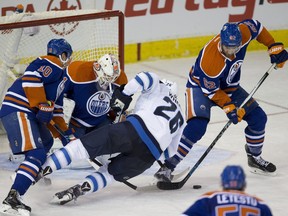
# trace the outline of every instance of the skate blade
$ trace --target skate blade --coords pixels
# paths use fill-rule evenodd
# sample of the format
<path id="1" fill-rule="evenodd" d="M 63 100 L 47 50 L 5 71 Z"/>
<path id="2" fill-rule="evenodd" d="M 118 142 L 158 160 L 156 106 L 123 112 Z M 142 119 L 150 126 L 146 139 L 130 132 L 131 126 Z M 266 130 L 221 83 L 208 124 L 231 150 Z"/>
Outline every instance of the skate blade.
<path id="1" fill-rule="evenodd" d="M 18 209 L 18 211 L 12 208 L 8 205 L 2 204 L 2 206 L 0 206 L 0 215 L 7 216 L 30 216 L 30 212 L 28 210 L 22 209 Z"/>
<path id="2" fill-rule="evenodd" d="M 277 174 L 277 172 L 276 171 L 271 173 L 272 172 L 265 172 L 261 170 L 256 168 L 251 168 L 250 166 L 250 172 L 254 174 L 262 175 L 267 176 L 276 176 Z"/>
<path id="3" fill-rule="evenodd" d="M 10 175 L 10 179 L 13 183 L 15 181 L 17 173 L 16 175 L 16 172 L 14 172 L 14 173 Z"/>
<path id="4" fill-rule="evenodd" d="M 60 198 L 55 195 L 53 197 L 51 201 L 49 202 L 52 204 L 54 204 L 63 205 L 73 200 L 70 196 L 66 194 L 67 195 L 65 195 L 61 198 Z"/>
<path id="5" fill-rule="evenodd" d="M 44 177 L 40 179 L 37 183 L 38 185 L 43 186 L 51 186 L 52 184 L 52 182 L 50 178 Z"/>

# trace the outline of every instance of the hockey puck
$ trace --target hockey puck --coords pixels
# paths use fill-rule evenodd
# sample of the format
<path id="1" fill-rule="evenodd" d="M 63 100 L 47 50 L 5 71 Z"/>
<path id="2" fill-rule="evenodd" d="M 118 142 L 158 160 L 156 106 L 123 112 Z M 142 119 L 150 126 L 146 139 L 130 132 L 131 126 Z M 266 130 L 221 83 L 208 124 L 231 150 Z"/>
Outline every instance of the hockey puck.
<path id="1" fill-rule="evenodd" d="M 193 189 L 199 189 L 203 187 L 200 185 L 193 185 Z"/>

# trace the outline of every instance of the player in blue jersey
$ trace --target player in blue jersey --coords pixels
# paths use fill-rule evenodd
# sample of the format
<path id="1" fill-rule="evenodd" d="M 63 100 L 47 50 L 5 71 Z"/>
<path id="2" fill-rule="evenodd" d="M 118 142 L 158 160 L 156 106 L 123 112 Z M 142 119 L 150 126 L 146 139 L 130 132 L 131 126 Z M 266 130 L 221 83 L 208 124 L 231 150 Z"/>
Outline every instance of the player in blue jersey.
<path id="1" fill-rule="evenodd" d="M 66 69 L 67 74 L 70 82 L 65 92 L 65 96 L 75 102 L 75 104 L 69 124 L 69 127 L 74 129 L 76 137 L 80 137 L 89 132 L 103 125 L 112 123 L 113 119 L 110 108 L 110 101 L 113 90 L 116 86 L 128 83 L 127 82 L 127 78 L 125 72 L 120 70 L 120 63 L 113 54 L 105 54 L 96 61 L 73 61 Z"/>
<path id="2" fill-rule="evenodd" d="M 73 130 L 76 137 L 79 138 L 88 133 L 104 125 L 112 123 L 116 118 L 115 114 L 110 107 L 110 100 L 114 89 L 119 86 L 127 83 L 127 77 L 124 71 L 121 71 L 119 62 L 113 54 L 105 54 L 96 61 L 73 61 L 66 69 L 67 76 L 69 77 L 69 83 L 65 91 L 65 97 L 72 100 L 75 104 L 72 111 L 69 123 L 69 128 Z M 111 156 L 110 154 L 106 156 L 102 156 L 97 158 L 104 165 Z M 62 143 L 66 144 L 67 140 L 62 137 Z"/>
<path id="3" fill-rule="evenodd" d="M 2 122 L 7 134 L 11 149 L 14 154 L 24 154 L 26 159 L 19 165 L 14 182 L 7 196 L 0 207 L 0 212 L 8 214 L 13 212 L 30 216 L 31 208 L 23 203 L 20 199 L 27 191 L 30 186 L 34 183 L 42 166 L 46 160 L 46 155 L 53 144 L 53 138 L 48 127 L 52 118 L 59 125 L 63 131 L 69 130 L 63 118 L 63 90 L 68 79 L 63 69 L 70 64 L 72 52 L 72 46 L 64 39 L 51 39 L 47 45 L 47 55 L 39 57 L 30 63 L 21 77 L 17 79 L 7 91 L 0 111 L 0 115 Z"/>
<path id="4" fill-rule="evenodd" d="M 218 191 L 214 191 L 203 194 L 200 198 L 183 213 L 182 216 L 223 216 L 227 215 L 232 216 L 246 215 L 261 216 L 272 216 L 270 208 L 260 199 L 254 196 L 252 196 L 244 192 L 246 187 L 246 180 L 245 174 L 241 166 L 232 165 L 225 167 L 221 175 L 221 185 L 224 190 Z"/>
<path id="5" fill-rule="evenodd" d="M 265 134 L 265 127 L 267 119 L 267 115 L 255 100 L 251 98 L 242 109 L 237 109 L 249 94 L 240 85 L 241 68 L 249 43 L 255 39 L 260 43 L 268 47 L 268 51 L 271 59 L 271 63 L 276 63 L 278 68 L 283 67 L 288 58 L 288 55 L 282 43 L 276 42 L 269 32 L 259 21 L 250 19 L 237 23 L 227 23 L 222 27 L 221 32 L 208 42 L 200 52 L 198 57 L 189 74 L 188 81 L 186 85 L 186 113 L 187 125 L 184 130 L 183 135 L 179 144 L 178 151 L 173 157 L 165 161 L 166 166 L 158 171 L 155 175 L 156 179 L 168 181 L 171 177 L 171 173 L 179 163 L 189 152 L 193 145 L 199 141 L 205 133 L 210 119 L 211 111 L 211 107 L 217 106 L 224 111 L 233 124 L 236 124 L 243 119 L 248 124 L 244 131 L 246 142 L 245 148 L 248 158 L 248 164 L 253 172 L 271 175 L 275 175 L 276 167 L 273 163 L 265 160 L 261 157 Z"/>
<path id="6" fill-rule="evenodd" d="M 116 181 L 122 182 L 128 179 L 139 175 L 152 166 L 155 161 L 166 156 L 172 155 L 176 152 L 178 143 L 185 124 L 184 118 L 176 96 L 176 83 L 164 81 L 160 81 L 158 76 L 154 73 L 148 72 L 141 72 L 133 79 L 128 82 L 124 88 L 115 89 L 111 101 L 111 106 L 114 110 L 122 112 L 127 109 L 131 100 L 131 95 L 141 91 L 134 108 L 134 114 L 128 115 L 125 121 L 115 124 L 109 124 L 91 132 L 76 140 L 71 142 L 48 157 L 46 162 L 43 166 L 44 170 L 44 174 L 53 172 L 66 166 L 73 161 L 88 158 L 93 158 L 105 154 L 121 153 L 112 159 L 108 166 L 103 166 L 97 171 L 87 176 L 83 182 L 72 187 L 55 195 L 53 202 L 61 204 L 65 204 L 81 195 L 87 194 L 98 191 Z"/>

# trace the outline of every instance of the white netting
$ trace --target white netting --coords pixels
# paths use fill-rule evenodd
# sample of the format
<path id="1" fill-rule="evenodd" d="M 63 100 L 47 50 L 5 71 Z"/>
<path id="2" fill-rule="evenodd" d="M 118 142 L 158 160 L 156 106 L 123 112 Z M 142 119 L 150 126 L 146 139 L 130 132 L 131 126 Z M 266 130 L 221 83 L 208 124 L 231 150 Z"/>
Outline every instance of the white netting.
<path id="1" fill-rule="evenodd" d="M 103 55 L 107 53 L 112 53 L 120 58 L 121 51 L 119 50 L 121 47 L 119 43 L 120 32 L 119 27 L 119 14 L 112 11 L 86 10 L 72 10 L 68 11 L 54 11 L 35 13 L 28 13 L 14 14 L 10 16 L 0 17 L 0 77 L 0 98 L 1 104 L 7 89 L 16 77 L 22 74 L 29 62 L 40 56 L 46 55 L 48 41 L 54 38 L 64 38 L 72 45 L 73 51 L 73 60 L 85 60 L 89 61 L 98 59 Z M 8 29 L 4 29 L 8 24 L 10 24 Z M 29 24 L 22 23 L 28 21 Z M 36 21 L 38 26 L 34 26 Z"/>
<path id="2" fill-rule="evenodd" d="M 18 74 L 25 68 L 27 64 L 39 56 L 46 55 L 47 42 L 53 38 L 64 38 L 71 44 L 74 51 L 73 54 L 73 60 L 94 60 L 107 53 L 114 53 L 117 57 L 119 54 L 119 42 L 118 17 L 106 17 L 102 18 L 54 24 L 47 24 L 38 26 L 22 28 L 1 30 L 1 24 L 0 27 L 0 51 L 1 75 L 12 72 Z M 0 19 L 0 24 L 15 23 L 22 21 L 33 20 L 45 20 L 48 18 L 53 18 L 62 17 L 61 21 L 65 21 L 65 16 L 76 16 L 87 14 L 99 13 L 102 11 L 92 10 L 80 10 L 76 11 L 54 11 L 29 14 L 25 13 L 21 14 L 14 14 L 10 16 L 2 17 Z M 6 80 L 4 76 L 2 80 Z M 7 83 L 6 81 L 2 83 Z"/>

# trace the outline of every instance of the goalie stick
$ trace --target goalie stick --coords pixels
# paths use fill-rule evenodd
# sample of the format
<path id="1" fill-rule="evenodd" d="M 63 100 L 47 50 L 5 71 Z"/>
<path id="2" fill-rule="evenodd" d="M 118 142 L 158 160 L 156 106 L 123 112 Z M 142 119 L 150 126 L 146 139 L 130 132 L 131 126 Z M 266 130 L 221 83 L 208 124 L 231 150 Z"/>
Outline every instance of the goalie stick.
<path id="1" fill-rule="evenodd" d="M 222 136 L 227 129 L 228 129 L 232 122 L 229 120 L 226 124 L 213 141 L 202 155 L 200 158 L 189 172 L 184 178 L 184 179 L 178 182 L 165 182 L 161 181 L 157 182 L 157 187 L 162 190 L 173 190 L 182 188 L 187 181 L 194 172 L 205 158 L 217 142 Z M 256 85 L 247 97 L 240 106 L 239 108 L 243 107 L 252 97 L 265 80 L 267 78 L 269 74 L 272 70 L 274 67 L 276 70 L 276 65 L 274 62 L 269 68 Z"/>

